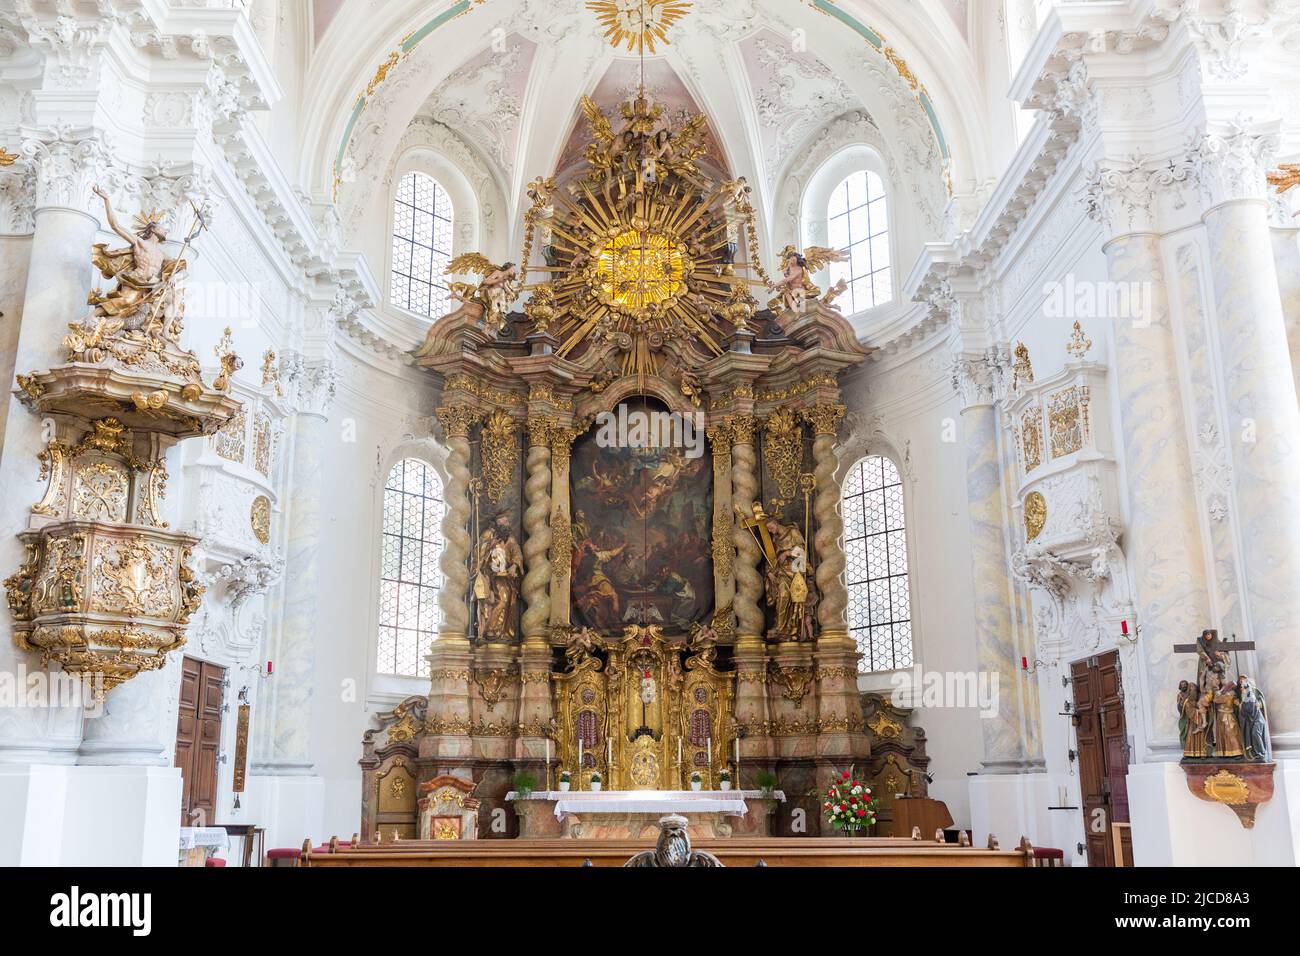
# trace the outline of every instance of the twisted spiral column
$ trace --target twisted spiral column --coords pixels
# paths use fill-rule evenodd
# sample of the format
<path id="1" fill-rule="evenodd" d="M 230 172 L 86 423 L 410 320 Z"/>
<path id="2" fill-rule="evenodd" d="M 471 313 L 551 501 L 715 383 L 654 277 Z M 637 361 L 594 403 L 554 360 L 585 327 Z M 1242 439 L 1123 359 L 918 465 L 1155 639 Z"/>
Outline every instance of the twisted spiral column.
<path id="1" fill-rule="evenodd" d="M 733 608 L 736 614 L 738 640 L 748 637 L 761 637 L 764 629 L 764 615 L 759 603 L 763 592 L 762 578 L 756 567 L 762 555 L 750 532 L 737 521 L 733 534 L 733 540 L 737 551 L 733 571 L 736 586 Z M 759 492 L 757 473 L 757 459 L 753 443 L 756 420 L 753 416 L 737 416 L 726 420 L 732 439 L 732 504 L 746 515 L 752 514 L 752 506 Z"/>
<path id="2" fill-rule="evenodd" d="M 437 409 L 437 414 L 446 435 L 448 480 L 445 490 L 446 508 L 442 525 L 444 545 L 439 564 L 445 583 L 439 592 L 440 636 L 466 639 L 469 622 L 468 600 L 469 580 L 468 561 L 472 545 L 469 528 L 473 511 L 468 497 L 470 482 L 470 455 L 469 430 L 479 417 L 472 409 L 456 406 Z"/>
<path id="3" fill-rule="evenodd" d="M 551 508 L 551 461 L 550 436 L 554 423 L 551 419 L 529 420 L 530 445 L 526 461 L 527 476 L 525 485 L 526 509 L 524 515 L 525 540 L 523 549 L 526 571 L 522 586 L 525 609 L 521 620 L 524 640 L 539 639 L 545 636 L 550 616 L 549 585 L 553 568 L 548 555 L 552 540 L 550 524 Z"/>
<path id="4" fill-rule="evenodd" d="M 815 484 L 814 514 L 816 525 L 814 541 L 817 564 L 816 581 L 819 591 L 818 620 L 823 636 L 847 637 L 846 612 L 848 597 L 843 578 L 845 560 L 842 546 L 843 526 L 839 511 L 841 492 L 835 478 L 839 466 L 836 448 L 838 427 L 846 411 L 845 406 L 822 404 L 805 410 L 804 415 L 813 426 L 815 435 L 813 449 Z"/>

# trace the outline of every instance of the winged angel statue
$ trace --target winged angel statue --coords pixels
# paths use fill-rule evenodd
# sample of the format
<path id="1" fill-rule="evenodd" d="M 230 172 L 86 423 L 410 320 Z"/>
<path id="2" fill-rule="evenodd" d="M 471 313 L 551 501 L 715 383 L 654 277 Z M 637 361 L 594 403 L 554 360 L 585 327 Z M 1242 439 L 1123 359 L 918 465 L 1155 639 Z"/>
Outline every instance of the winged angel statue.
<path id="1" fill-rule="evenodd" d="M 460 255 L 452 259 L 445 270 L 448 275 L 476 274 L 482 277 L 480 283 L 450 282 L 449 289 L 452 297 L 472 309 L 479 309 L 485 327 L 494 328 L 499 333 L 505 329 L 509 309 L 521 292 L 522 281 L 515 263 L 510 262 L 497 266 L 481 253 L 473 252 Z"/>
<path id="2" fill-rule="evenodd" d="M 846 261 L 847 257 L 844 253 L 829 248 L 814 246 L 808 247 L 801 253 L 789 244 L 780 254 L 782 279 L 770 287 L 776 295 L 769 301 L 769 308 L 775 310 L 779 308 L 801 314 L 809 298 L 816 299 L 822 292 L 812 280 L 812 276 L 831 263 Z M 847 283 L 842 280 L 829 290 L 824 301 L 828 305 L 847 289 Z"/>

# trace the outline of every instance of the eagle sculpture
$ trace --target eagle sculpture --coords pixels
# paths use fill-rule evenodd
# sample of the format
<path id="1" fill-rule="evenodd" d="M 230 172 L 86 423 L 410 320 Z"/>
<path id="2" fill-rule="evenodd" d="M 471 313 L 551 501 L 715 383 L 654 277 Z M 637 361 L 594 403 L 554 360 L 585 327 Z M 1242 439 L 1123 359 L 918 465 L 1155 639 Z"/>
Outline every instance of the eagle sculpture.
<path id="1" fill-rule="evenodd" d="M 625 867 L 664 868 L 697 867 L 721 868 L 725 865 L 714 855 L 703 851 L 692 851 L 687 829 L 689 820 L 679 815 L 670 815 L 661 818 L 659 822 L 661 830 L 655 849 L 637 854 L 626 863 Z"/>

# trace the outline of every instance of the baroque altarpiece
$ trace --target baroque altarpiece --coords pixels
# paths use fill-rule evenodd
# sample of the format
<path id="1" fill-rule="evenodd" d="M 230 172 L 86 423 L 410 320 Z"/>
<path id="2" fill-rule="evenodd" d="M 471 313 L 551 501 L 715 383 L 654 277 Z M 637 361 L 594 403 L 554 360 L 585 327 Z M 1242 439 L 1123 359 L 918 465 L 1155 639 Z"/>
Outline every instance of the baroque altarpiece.
<path id="1" fill-rule="evenodd" d="M 754 209 L 745 180 L 732 178 L 707 154 L 708 132 L 702 116 L 669 118 L 642 93 L 612 123 L 591 100 L 582 103 L 591 138 L 580 168 L 531 182 L 521 263 L 498 265 L 475 253 L 452 260 L 449 274 L 479 274 L 480 282 L 451 284 L 462 307 L 435 324 L 415 356 L 442 384 L 437 417 L 447 451 L 440 632 L 431 649 L 431 690 L 382 715 L 363 748 L 363 837 L 414 836 L 414 802 L 422 784 L 448 773 L 474 781 L 485 824 L 522 771 L 550 790 L 560 769 L 583 791 L 598 773 L 606 790 L 685 790 L 696 774 L 708 790 L 729 770 L 745 790 L 773 771 L 791 797 L 784 816 L 835 772 L 868 765 L 871 733 L 857 684 L 859 655 L 847 627 L 837 449 L 841 377 L 870 354 L 833 303 L 842 286 L 822 292 L 811 277 L 837 254 L 825 249 L 784 250 L 776 278 L 759 261 Z"/>

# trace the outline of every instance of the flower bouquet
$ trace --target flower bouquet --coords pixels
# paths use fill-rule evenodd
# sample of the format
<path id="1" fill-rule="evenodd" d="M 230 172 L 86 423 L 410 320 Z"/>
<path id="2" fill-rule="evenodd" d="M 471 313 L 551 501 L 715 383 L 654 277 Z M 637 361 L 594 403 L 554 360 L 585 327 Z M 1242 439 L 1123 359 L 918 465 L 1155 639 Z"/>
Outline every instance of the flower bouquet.
<path id="1" fill-rule="evenodd" d="M 826 819 L 834 829 L 848 835 L 853 835 L 875 824 L 877 804 L 870 789 L 862 782 L 857 780 L 848 772 L 844 772 L 841 777 L 832 784 L 825 795 L 823 809 Z"/>

